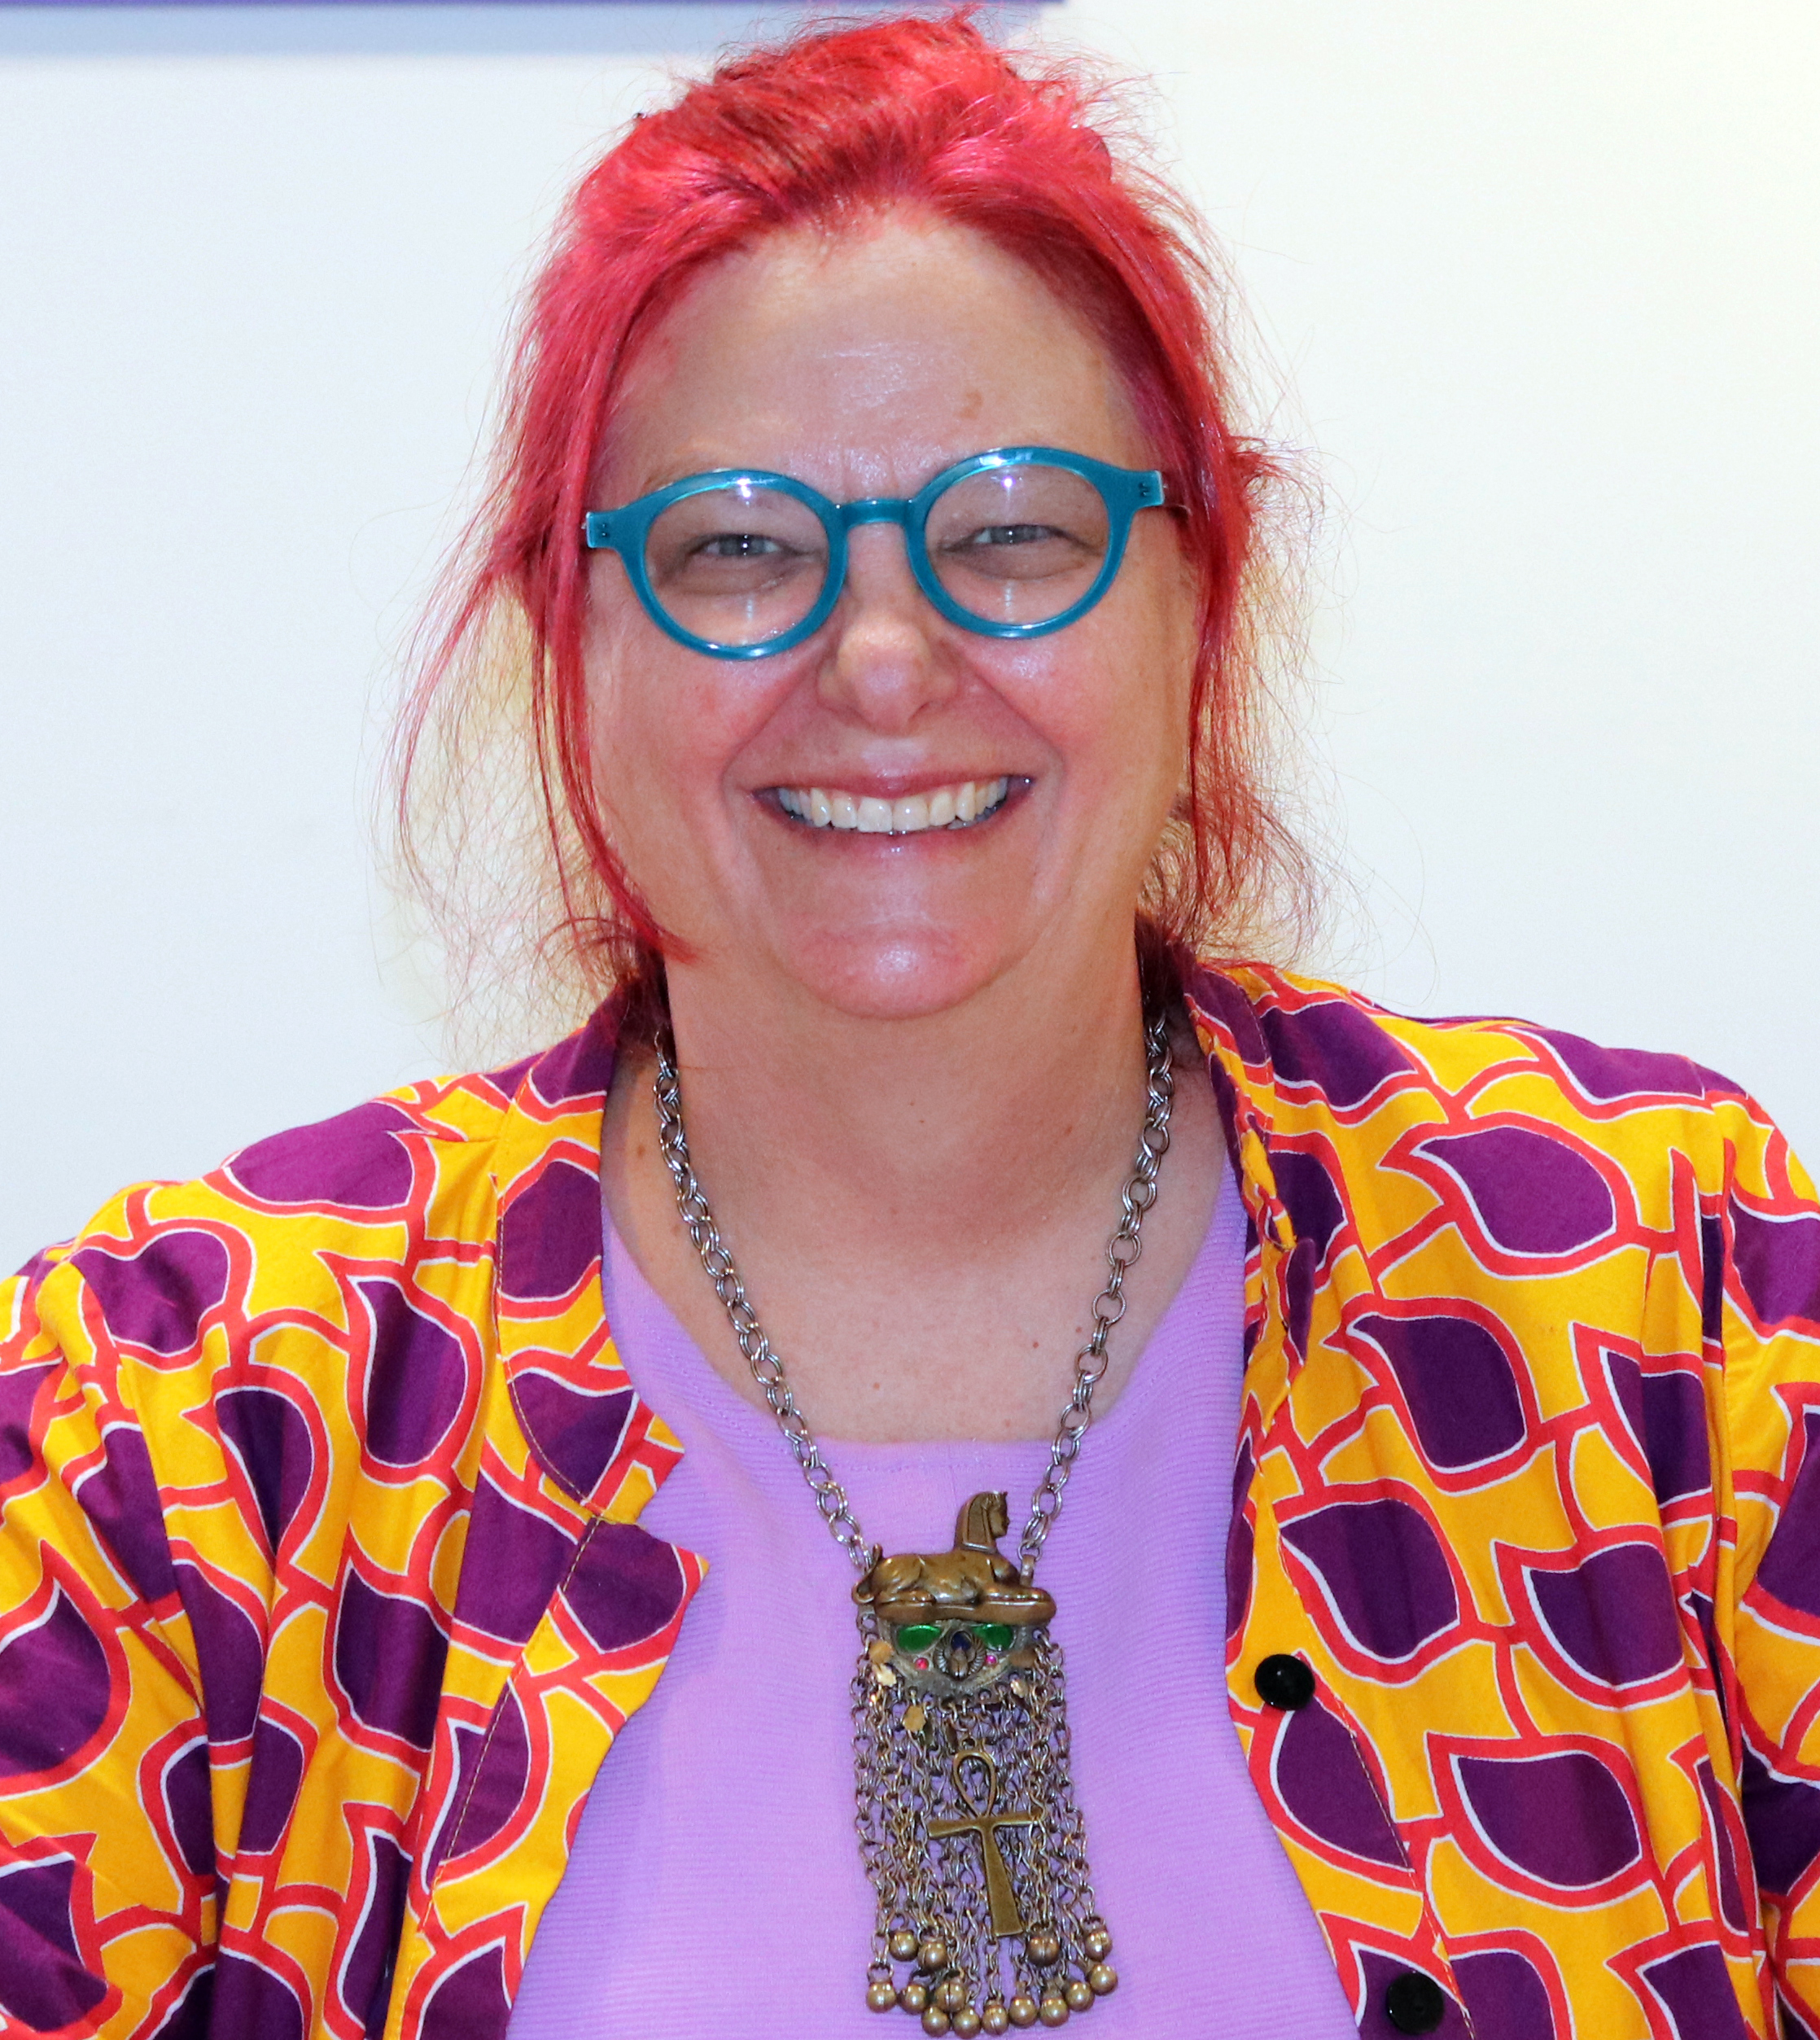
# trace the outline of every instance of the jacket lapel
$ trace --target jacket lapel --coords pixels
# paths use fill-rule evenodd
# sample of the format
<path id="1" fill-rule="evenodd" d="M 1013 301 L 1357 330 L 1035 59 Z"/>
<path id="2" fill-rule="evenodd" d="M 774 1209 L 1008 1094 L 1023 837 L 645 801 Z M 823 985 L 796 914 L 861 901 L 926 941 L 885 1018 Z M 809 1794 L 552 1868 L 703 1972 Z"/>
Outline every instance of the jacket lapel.
<path id="1" fill-rule="evenodd" d="M 640 1530 L 637 1518 L 680 1456 L 679 1442 L 638 1395 L 619 1359 L 604 1313 L 600 1130 L 614 1066 L 617 1012 L 609 1005 L 578 1033 L 516 1073 L 494 1160 L 495 1318 L 499 1352 L 479 1429 L 477 1462 L 435 1753 L 414 1837 L 415 1867 L 387 2033 L 400 2040 L 501 2040 L 540 1915 L 563 1875 L 577 1813 L 616 1734 L 655 1686 L 705 1567 L 699 1556 Z"/>

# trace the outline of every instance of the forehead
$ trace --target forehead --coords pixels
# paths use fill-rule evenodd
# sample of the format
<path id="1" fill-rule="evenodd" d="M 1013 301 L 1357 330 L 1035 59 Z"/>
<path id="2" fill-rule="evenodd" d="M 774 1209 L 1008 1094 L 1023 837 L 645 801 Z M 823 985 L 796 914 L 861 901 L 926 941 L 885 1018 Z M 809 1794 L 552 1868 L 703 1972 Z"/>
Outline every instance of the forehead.
<path id="1" fill-rule="evenodd" d="M 971 230 L 921 217 L 895 215 L 836 234 L 791 229 L 705 272 L 647 339 L 627 372 L 615 410 L 606 471 L 618 500 L 702 468 L 737 464 L 778 467 L 838 494 L 908 493 L 950 461 L 991 446 L 1048 444 L 1125 464 L 1144 464 L 1147 453 L 1121 379 L 1092 328 L 1023 264 Z"/>

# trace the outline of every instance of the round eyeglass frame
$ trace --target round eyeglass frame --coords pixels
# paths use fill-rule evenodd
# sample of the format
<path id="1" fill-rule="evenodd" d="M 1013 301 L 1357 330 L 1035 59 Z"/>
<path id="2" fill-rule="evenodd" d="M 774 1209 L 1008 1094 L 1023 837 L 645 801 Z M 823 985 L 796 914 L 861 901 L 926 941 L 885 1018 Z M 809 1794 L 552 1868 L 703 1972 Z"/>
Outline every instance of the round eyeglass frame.
<path id="1" fill-rule="evenodd" d="M 1065 628 L 1097 604 L 1119 571 L 1136 511 L 1165 506 L 1165 484 L 1160 471 L 1127 469 L 1065 450 L 1036 445 L 992 449 L 947 467 L 910 498 L 864 497 L 838 504 L 803 481 L 772 471 L 733 468 L 711 471 L 684 478 L 614 510 L 586 514 L 583 535 L 587 549 L 618 552 L 641 606 L 654 623 L 678 643 L 711 657 L 745 660 L 781 654 L 812 637 L 830 617 L 844 588 L 847 567 L 847 532 L 864 523 L 891 523 L 903 529 L 908 564 L 923 594 L 946 619 L 974 633 L 1004 639 L 1029 639 Z M 1029 623 L 996 623 L 964 607 L 944 589 L 929 560 L 925 536 L 929 512 L 947 488 L 978 472 L 1033 465 L 1054 466 L 1080 475 L 1096 488 L 1108 512 L 1108 541 L 1102 566 L 1086 593 L 1057 615 Z M 644 554 L 650 526 L 666 509 L 688 497 L 744 484 L 781 492 L 802 503 L 817 517 L 829 542 L 824 588 L 803 618 L 771 637 L 746 643 L 720 642 L 688 631 L 667 612 L 650 585 Z"/>

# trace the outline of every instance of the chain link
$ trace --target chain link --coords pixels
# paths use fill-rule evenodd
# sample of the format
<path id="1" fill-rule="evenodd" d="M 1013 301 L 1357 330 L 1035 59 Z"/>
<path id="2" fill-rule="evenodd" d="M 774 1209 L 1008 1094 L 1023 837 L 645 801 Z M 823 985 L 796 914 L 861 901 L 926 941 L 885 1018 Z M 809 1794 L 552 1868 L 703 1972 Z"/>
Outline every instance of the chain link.
<path id="1" fill-rule="evenodd" d="M 1052 1445 L 1049 1464 L 1038 1485 L 1018 1548 L 1024 1578 L 1030 1580 L 1044 1543 L 1062 1504 L 1064 1490 L 1092 1420 L 1092 1399 L 1107 1368 L 1109 1334 L 1125 1314 L 1124 1281 L 1127 1272 L 1140 1257 L 1142 1221 L 1156 1199 L 1161 1162 L 1168 1149 L 1175 1087 L 1165 1013 L 1159 1009 L 1147 1022 L 1147 1110 L 1131 1174 L 1122 1193 L 1121 1218 L 1107 1247 L 1107 1281 L 1091 1306 L 1093 1333 L 1075 1358 L 1073 1387 Z"/>
<path id="2" fill-rule="evenodd" d="M 797 1405 L 782 1363 L 759 1324 L 729 1250 L 720 1237 L 689 1154 L 672 1038 L 667 1026 L 658 1032 L 654 1092 L 662 1152 L 675 1185 L 678 1213 L 728 1319 L 739 1348 L 833 1536 L 862 1574 L 877 1561 L 879 1548 L 868 1545 L 844 1489 L 831 1471 Z M 1147 1090 L 1146 1113 L 1131 1175 L 1122 1189 L 1120 1219 L 1106 1249 L 1107 1280 L 1092 1304 L 1092 1334 L 1075 1356 L 1073 1384 L 1018 1548 L 1026 1583 L 1061 1508 L 1066 1484 L 1091 1422 L 1093 1395 L 1108 1366 L 1108 1339 L 1125 1313 L 1124 1278 L 1141 1254 L 1141 1225 L 1157 1195 L 1159 1168 L 1168 1148 L 1175 1087 L 1166 1014 L 1158 1009 L 1146 1020 Z"/>

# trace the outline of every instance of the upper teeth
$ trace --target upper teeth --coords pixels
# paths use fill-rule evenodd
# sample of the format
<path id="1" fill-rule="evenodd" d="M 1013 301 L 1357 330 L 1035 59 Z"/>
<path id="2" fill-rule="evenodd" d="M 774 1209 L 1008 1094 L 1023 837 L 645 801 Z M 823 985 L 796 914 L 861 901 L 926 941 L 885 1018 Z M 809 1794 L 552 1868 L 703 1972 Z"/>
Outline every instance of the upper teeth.
<path id="1" fill-rule="evenodd" d="M 992 812 L 1004 800 L 1010 784 L 1008 776 L 983 781 L 965 781 L 893 800 L 816 787 L 781 787 L 776 790 L 778 801 L 787 812 L 816 826 L 877 834 L 905 834 L 971 823 Z"/>

